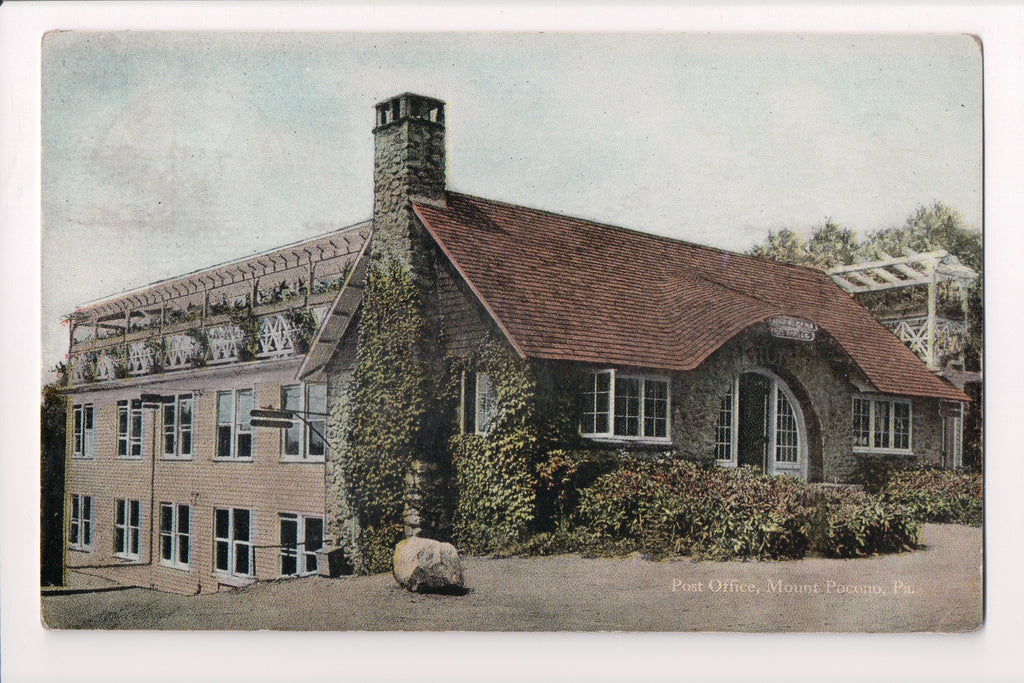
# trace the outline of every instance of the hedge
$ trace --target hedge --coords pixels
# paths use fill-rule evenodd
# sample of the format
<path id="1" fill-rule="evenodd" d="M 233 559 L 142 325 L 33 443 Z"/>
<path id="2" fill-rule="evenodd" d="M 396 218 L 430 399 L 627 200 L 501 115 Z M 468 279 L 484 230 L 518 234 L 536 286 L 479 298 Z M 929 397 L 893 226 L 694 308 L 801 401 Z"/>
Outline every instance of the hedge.
<path id="1" fill-rule="evenodd" d="M 907 507 L 916 519 L 927 522 L 942 523 L 955 523 L 979 526 L 983 518 L 983 481 L 982 474 L 927 468 L 893 473 L 879 495 L 884 502 Z"/>

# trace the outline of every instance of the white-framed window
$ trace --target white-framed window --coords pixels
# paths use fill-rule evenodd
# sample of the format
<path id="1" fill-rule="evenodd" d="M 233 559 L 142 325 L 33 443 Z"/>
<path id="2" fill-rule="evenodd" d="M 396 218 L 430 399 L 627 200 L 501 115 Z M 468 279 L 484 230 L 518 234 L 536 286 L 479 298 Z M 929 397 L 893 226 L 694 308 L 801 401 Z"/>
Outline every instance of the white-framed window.
<path id="1" fill-rule="evenodd" d="M 716 460 L 721 464 L 736 466 L 736 448 L 738 421 L 734 408 L 736 403 L 736 392 L 733 387 L 721 397 L 718 416 L 715 427 L 715 442 L 714 451 Z"/>
<path id="2" fill-rule="evenodd" d="M 115 503 L 114 532 L 114 555 L 121 558 L 137 560 L 140 556 L 141 514 L 141 506 L 139 500 L 117 499 Z"/>
<path id="3" fill-rule="evenodd" d="M 280 559 L 282 576 L 309 575 L 317 572 L 316 551 L 323 547 L 324 521 L 322 517 L 314 516 L 306 516 L 294 513 L 281 513 L 279 517 L 280 523 Z"/>
<path id="4" fill-rule="evenodd" d="M 463 372 L 461 406 L 461 432 L 482 435 L 488 434 L 500 414 L 496 389 L 488 374 L 483 372 Z"/>
<path id="5" fill-rule="evenodd" d="M 163 404 L 163 454 L 165 458 L 174 458 L 191 459 L 193 450 L 193 441 L 192 437 L 193 427 L 194 397 L 190 394 L 182 394 L 174 397 L 174 402 Z"/>
<path id="6" fill-rule="evenodd" d="M 252 434 L 250 420 L 250 412 L 254 406 L 254 389 L 238 389 L 240 390 L 218 392 L 217 419 L 217 446 L 216 457 L 223 459 L 252 459 Z"/>
<path id="7" fill-rule="evenodd" d="M 142 454 L 142 411 L 141 404 L 123 400 L 117 402 L 117 451 L 118 457 L 127 458 L 139 458 Z"/>
<path id="8" fill-rule="evenodd" d="M 650 375 L 643 375 L 608 369 L 593 371 L 585 384 L 582 395 L 583 407 L 581 430 L 584 437 L 668 442 L 670 435 L 669 417 L 670 411 L 669 378 Z"/>
<path id="9" fill-rule="evenodd" d="M 73 407 L 73 443 L 72 456 L 79 458 L 96 458 L 96 437 L 94 417 L 94 404 L 80 404 Z"/>
<path id="10" fill-rule="evenodd" d="M 216 571 L 239 576 L 251 576 L 255 573 L 252 540 L 252 514 L 250 510 L 237 508 L 216 508 L 215 513 L 214 529 L 215 551 L 215 561 L 214 566 Z"/>
<path id="11" fill-rule="evenodd" d="M 852 400 L 854 451 L 904 454 L 912 453 L 912 406 L 910 400 L 890 397 L 858 397 Z"/>
<path id="12" fill-rule="evenodd" d="M 191 511 L 190 506 L 182 504 L 160 503 L 160 563 L 165 566 L 186 570 L 190 569 L 191 551 Z"/>
<path id="13" fill-rule="evenodd" d="M 90 495 L 72 494 L 71 499 L 71 510 L 68 543 L 72 549 L 91 552 L 93 548 L 93 500 Z"/>
<path id="14" fill-rule="evenodd" d="M 325 445 L 327 409 L 326 384 L 303 384 L 282 387 L 282 408 L 303 414 L 305 421 L 296 420 L 294 426 L 283 431 L 282 459 L 292 461 L 323 461 L 326 452 Z"/>

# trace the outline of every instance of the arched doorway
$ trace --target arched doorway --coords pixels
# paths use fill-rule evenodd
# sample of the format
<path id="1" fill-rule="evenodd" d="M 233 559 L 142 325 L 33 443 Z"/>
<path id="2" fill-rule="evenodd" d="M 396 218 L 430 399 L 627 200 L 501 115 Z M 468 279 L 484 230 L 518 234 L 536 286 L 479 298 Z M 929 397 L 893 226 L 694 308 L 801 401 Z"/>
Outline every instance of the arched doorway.
<path id="1" fill-rule="evenodd" d="M 800 403 L 786 382 L 770 371 L 758 368 L 741 374 L 735 378 L 731 388 L 722 398 L 715 430 L 716 437 L 715 452 L 718 463 L 727 466 L 754 466 L 772 474 L 788 474 L 806 479 L 808 470 L 808 441 L 805 419 Z"/>

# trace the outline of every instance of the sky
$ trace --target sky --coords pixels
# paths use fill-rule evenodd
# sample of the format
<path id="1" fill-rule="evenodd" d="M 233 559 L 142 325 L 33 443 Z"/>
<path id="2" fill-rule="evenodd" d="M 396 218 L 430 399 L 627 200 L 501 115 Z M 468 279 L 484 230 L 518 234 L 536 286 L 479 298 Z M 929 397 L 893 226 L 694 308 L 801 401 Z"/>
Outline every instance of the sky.
<path id="1" fill-rule="evenodd" d="M 788 228 L 807 233 L 829 217 L 861 234 L 899 225 L 918 207 L 939 200 L 961 211 L 968 225 L 982 227 L 982 143 L 981 48 L 964 35 L 604 34 L 544 33 L 296 34 L 96 32 L 47 33 L 42 45 L 42 345 L 44 382 L 67 351 L 67 330 L 59 319 L 87 301 L 366 220 L 372 214 L 373 104 L 409 90 L 445 100 L 449 189 L 740 251 L 764 240 L 770 230 Z"/>

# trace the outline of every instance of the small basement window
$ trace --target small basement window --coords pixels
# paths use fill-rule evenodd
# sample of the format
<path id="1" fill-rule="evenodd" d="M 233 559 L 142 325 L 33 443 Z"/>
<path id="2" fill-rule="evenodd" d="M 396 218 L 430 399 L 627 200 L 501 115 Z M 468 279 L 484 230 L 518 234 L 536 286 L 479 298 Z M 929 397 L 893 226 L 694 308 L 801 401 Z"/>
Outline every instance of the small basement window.
<path id="1" fill-rule="evenodd" d="M 580 432 L 585 436 L 598 439 L 631 440 L 669 442 L 669 379 L 664 377 L 635 374 L 610 369 L 594 370 L 583 388 L 582 397 L 583 406 Z"/>

